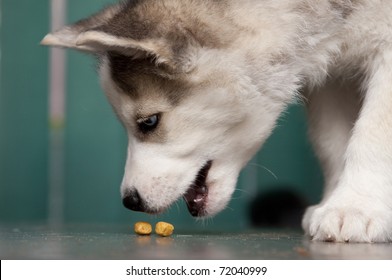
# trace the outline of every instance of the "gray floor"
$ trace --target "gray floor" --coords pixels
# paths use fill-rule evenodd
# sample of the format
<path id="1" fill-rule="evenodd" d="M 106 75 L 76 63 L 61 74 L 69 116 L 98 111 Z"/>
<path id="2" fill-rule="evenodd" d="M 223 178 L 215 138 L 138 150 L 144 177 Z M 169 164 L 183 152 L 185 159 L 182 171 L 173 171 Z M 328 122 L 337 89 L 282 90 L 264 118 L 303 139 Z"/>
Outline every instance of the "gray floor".
<path id="1" fill-rule="evenodd" d="M 0 226 L 0 259 L 7 259 L 392 259 L 392 244 L 341 244 L 312 242 L 303 237 L 302 232 L 278 231 L 264 231 L 260 230 L 243 233 L 203 232 L 192 233 L 178 230 L 171 237 L 145 236 L 136 236 L 128 226 L 104 226 L 76 225 L 53 228 L 46 226 L 28 226 Z"/>

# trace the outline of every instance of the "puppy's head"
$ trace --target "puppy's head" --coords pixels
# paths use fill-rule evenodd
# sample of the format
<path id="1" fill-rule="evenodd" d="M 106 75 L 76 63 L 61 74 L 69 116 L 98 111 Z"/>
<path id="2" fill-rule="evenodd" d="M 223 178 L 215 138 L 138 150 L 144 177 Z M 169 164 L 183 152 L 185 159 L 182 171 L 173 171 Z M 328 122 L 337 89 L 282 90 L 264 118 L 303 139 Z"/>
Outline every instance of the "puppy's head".
<path id="1" fill-rule="evenodd" d="M 245 55 L 229 47 L 235 40 L 229 36 L 236 36 L 229 23 L 219 27 L 219 32 L 215 30 L 216 24 L 213 20 L 196 18 L 194 14 L 186 14 L 178 5 L 170 6 L 171 1 L 161 7 L 156 6 L 159 1 L 132 1 L 110 7 L 92 17 L 48 35 L 43 39 L 42 44 L 78 49 L 98 55 L 100 62 L 100 74 L 102 85 L 113 108 L 126 130 L 129 138 L 128 155 L 121 190 L 124 205 L 133 210 L 155 213 L 162 212 L 182 196 L 185 200 L 192 216 L 212 215 L 223 209 L 228 202 L 234 190 L 239 172 L 269 134 L 281 109 L 276 100 L 267 94 L 260 94 L 253 82 L 244 63 Z M 219 12 L 219 7 L 198 7 L 188 10 L 208 15 Z M 188 1 L 195 5 L 197 1 Z"/>
<path id="2" fill-rule="evenodd" d="M 234 189 L 239 171 L 255 150 L 258 140 L 254 130 L 256 126 L 255 118 L 252 113 L 252 108 L 245 105 L 251 100 L 242 100 L 239 94 L 238 79 L 228 71 L 218 69 L 222 66 L 208 66 L 211 56 L 203 62 L 201 57 L 196 68 L 190 73 L 177 75 L 169 78 L 153 73 L 156 69 L 149 61 L 132 59 L 118 54 L 108 53 L 103 60 L 100 70 L 102 83 L 109 100 L 128 133 L 129 140 L 128 155 L 123 182 L 121 187 L 124 205 L 131 209 L 155 213 L 163 211 L 179 198 L 184 198 L 192 215 L 201 216 L 216 213 L 226 205 Z"/>

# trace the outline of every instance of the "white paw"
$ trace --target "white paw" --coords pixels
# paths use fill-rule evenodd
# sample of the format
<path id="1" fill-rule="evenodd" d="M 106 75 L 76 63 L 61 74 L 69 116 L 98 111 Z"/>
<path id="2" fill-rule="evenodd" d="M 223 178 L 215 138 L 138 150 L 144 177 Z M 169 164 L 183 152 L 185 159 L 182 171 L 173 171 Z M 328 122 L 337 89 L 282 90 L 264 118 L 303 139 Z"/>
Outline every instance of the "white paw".
<path id="1" fill-rule="evenodd" d="M 305 231 L 312 239 L 317 241 L 340 242 L 388 242 L 392 241 L 392 210 L 387 207 L 374 206 L 356 205 L 353 203 L 346 206 L 337 206 L 330 203 L 326 203 L 323 205 L 317 205 L 308 208 L 304 216 L 302 225 Z"/>

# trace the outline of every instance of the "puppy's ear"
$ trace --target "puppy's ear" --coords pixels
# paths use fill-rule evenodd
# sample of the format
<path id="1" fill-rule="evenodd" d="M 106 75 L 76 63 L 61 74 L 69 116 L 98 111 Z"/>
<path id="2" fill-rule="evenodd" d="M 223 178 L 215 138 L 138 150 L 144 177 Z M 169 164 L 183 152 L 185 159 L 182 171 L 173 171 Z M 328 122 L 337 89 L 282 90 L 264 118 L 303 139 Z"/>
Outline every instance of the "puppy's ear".
<path id="1" fill-rule="evenodd" d="M 93 30 L 109 22 L 121 9 L 121 5 L 115 5 L 109 7 L 94 15 L 88 18 L 79 21 L 74 24 L 61 28 L 61 29 L 46 35 L 41 42 L 41 45 L 45 45 L 49 46 L 69 48 L 95 53 L 98 53 L 100 50 L 87 45 L 83 45 L 78 43 L 79 37 L 81 36 L 90 30 Z"/>
<path id="2" fill-rule="evenodd" d="M 90 17 L 51 33 L 45 36 L 41 43 L 43 45 L 68 48 L 74 49 L 95 54 L 104 54 L 108 52 L 115 52 L 129 57 L 135 59 L 147 58 L 153 60 L 157 65 L 164 66 L 163 68 L 172 73 L 179 73 L 188 72 L 193 69 L 193 58 L 195 54 L 197 44 L 192 36 L 187 32 L 176 26 L 170 26 L 160 27 L 159 23 L 151 24 L 155 20 L 150 20 L 142 16 L 138 13 L 132 10 L 134 8 L 123 4 L 119 4 L 109 7 Z"/>

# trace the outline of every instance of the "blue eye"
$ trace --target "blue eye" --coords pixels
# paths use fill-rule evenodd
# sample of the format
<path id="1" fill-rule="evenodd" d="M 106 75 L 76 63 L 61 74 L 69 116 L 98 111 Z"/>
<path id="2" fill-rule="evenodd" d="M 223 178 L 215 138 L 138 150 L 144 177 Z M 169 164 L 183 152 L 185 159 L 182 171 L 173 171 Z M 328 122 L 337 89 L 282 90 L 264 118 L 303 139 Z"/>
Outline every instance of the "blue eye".
<path id="1" fill-rule="evenodd" d="M 145 118 L 141 118 L 137 120 L 137 124 L 139 128 L 139 130 L 143 133 L 147 133 L 153 131 L 158 125 L 160 117 L 160 114 L 155 114 Z"/>

